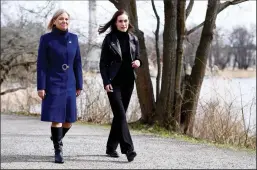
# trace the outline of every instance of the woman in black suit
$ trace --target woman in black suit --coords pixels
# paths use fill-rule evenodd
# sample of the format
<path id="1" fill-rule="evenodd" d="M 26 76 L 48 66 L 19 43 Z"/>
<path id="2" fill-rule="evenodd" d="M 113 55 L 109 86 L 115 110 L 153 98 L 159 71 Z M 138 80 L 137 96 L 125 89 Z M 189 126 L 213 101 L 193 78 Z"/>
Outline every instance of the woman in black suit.
<path id="1" fill-rule="evenodd" d="M 134 87 L 134 82 L 136 75 L 134 69 L 140 67 L 142 64 L 141 60 L 139 60 L 139 45 L 137 37 L 131 33 L 132 26 L 129 22 L 128 15 L 125 10 L 119 10 L 113 15 L 112 19 L 103 26 L 100 26 L 99 31 L 98 29 L 99 34 L 103 33 L 110 27 L 111 31 L 106 36 L 103 42 L 102 47 L 100 62 L 100 71 L 103 81 L 104 88 L 107 93 L 114 117 L 112 123 L 110 132 L 107 143 L 106 154 L 112 157 L 120 157 L 116 151 L 118 144 L 120 144 L 121 153 L 126 155 L 129 162 L 133 161 L 136 155 L 126 119 L 126 113 L 131 97 Z"/>

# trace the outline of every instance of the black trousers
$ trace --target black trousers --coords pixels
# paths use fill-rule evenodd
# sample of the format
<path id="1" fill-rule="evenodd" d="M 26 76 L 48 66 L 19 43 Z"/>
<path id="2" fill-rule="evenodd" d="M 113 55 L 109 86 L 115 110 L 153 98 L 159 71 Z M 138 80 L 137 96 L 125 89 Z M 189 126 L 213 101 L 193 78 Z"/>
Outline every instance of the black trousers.
<path id="1" fill-rule="evenodd" d="M 129 84 L 117 86 L 113 86 L 113 92 L 109 92 L 107 93 L 114 117 L 113 118 L 111 128 L 108 139 L 107 144 L 107 149 L 111 151 L 113 151 L 117 149 L 118 144 L 120 144 L 121 153 L 126 155 L 127 151 L 133 151 L 134 149 L 133 143 L 132 140 L 128 126 L 126 118 L 126 112 L 128 108 L 132 93 L 134 88 L 134 83 Z"/>

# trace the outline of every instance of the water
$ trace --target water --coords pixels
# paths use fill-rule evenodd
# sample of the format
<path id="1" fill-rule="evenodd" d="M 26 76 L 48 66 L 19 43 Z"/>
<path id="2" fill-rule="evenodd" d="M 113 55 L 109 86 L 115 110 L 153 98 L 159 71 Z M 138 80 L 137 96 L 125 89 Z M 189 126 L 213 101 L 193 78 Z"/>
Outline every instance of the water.
<path id="1" fill-rule="evenodd" d="M 237 112 L 241 112 L 242 107 L 244 112 L 244 117 L 248 127 L 249 123 L 252 128 L 256 125 L 256 78 L 234 78 L 232 79 L 228 78 L 216 77 L 212 77 L 205 77 L 202 86 L 199 99 L 199 103 L 203 104 L 212 101 L 218 101 L 224 105 L 228 105 L 232 103 L 232 108 Z M 86 106 L 89 102 L 87 100 L 93 101 L 96 98 L 98 98 L 98 104 L 100 108 L 105 107 L 109 105 L 107 98 L 102 86 L 102 81 L 99 74 L 92 76 L 86 76 L 86 81 L 87 83 L 84 87 L 83 93 L 81 95 L 78 99 L 78 109 L 79 115 L 86 114 L 90 115 L 90 111 L 88 111 Z M 128 117 L 130 117 L 133 111 L 133 107 L 138 107 L 138 102 L 137 95 L 135 87 L 132 97 L 130 105 L 128 109 Z M 40 104 L 31 108 L 31 111 L 36 112 L 40 112 Z M 155 93 L 155 78 L 152 78 L 153 87 Z M 138 113 L 140 114 L 140 109 Z M 141 117 L 139 115 L 136 117 Z"/>
<path id="2" fill-rule="evenodd" d="M 227 107 L 231 104 L 233 112 L 242 114 L 241 110 L 243 107 L 244 118 L 246 122 L 246 126 L 250 125 L 250 127 L 255 129 L 256 121 L 256 78 L 229 78 L 210 76 L 205 76 L 202 85 L 199 98 L 198 109 L 197 114 L 200 109 L 202 104 L 218 101 L 220 105 Z M 156 85 L 156 79 L 152 77 L 153 87 L 155 93 Z"/>
<path id="3" fill-rule="evenodd" d="M 203 82 L 202 87 L 200 94 L 200 102 L 217 101 L 221 102 L 224 106 L 228 106 L 231 105 L 234 111 L 241 114 L 243 113 L 245 121 L 246 121 L 246 126 L 250 125 L 250 127 L 254 128 L 256 124 L 256 78 L 233 78 L 211 77 L 208 78 L 206 77 Z"/>

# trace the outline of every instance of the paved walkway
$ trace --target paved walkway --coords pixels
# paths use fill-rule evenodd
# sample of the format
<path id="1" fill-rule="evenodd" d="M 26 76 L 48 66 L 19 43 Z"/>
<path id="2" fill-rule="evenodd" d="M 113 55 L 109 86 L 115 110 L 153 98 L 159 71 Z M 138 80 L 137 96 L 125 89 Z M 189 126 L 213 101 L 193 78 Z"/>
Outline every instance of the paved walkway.
<path id="1" fill-rule="evenodd" d="M 180 141 L 176 139 L 156 137 L 148 135 L 144 135 L 132 132 L 132 137 L 134 141 L 135 149 L 138 155 L 133 162 L 128 163 L 125 155 L 122 155 L 118 158 L 114 158 L 106 157 L 105 152 L 105 146 L 109 131 L 108 128 L 92 125 L 86 125 L 74 124 L 71 130 L 68 132 L 63 141 L 64 145 L 64 154 L 65 164 L 57 164 L 53 163 L 53 156 L 54 152 L 52 143 L 49 138 L 50 134 L 50 124 L 46 122 L 42 122 L 36 117 L 13 115 L 9 115 L 1 114 L 1 169 L 89 169 L 176 169 L 184 168 L 193 169 L 198 168 L 211 169 L 216 168 L 245 169 L 247 168 L 256 169 L 256 154 L 239 151 L 234 151 L 227 149 L 222 149 L 202 144 L 196 144 Z"/>

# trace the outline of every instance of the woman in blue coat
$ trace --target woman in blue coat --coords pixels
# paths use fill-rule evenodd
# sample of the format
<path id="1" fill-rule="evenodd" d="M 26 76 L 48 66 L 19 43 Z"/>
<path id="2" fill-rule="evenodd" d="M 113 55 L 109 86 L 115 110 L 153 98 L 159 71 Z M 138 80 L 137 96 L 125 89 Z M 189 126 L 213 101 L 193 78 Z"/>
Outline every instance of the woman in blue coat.
<path id="1" fill-rule="evenodd" d="M 48 25 L 48 29 L 52 31 L 41 36 L 39 45 L 37 63 L 37 85 L 38 95 L 42 100 L 41 121 L 52 122 L 51 127 L 51 138 L 53 141 L 55 152 L 55 163 L 64 163 L 63 159 L 62 146 L 63 146 L 62 139 L 72 125 L 77 119 L 76 102 L 76 96 L 80 95 L 82 88 L 82 72 L 80 50 L 77 35 L 73 34 L 68 31 L 69 20 L 70 16 L 66 11 L 61 9 L 54 14 Z"/>

